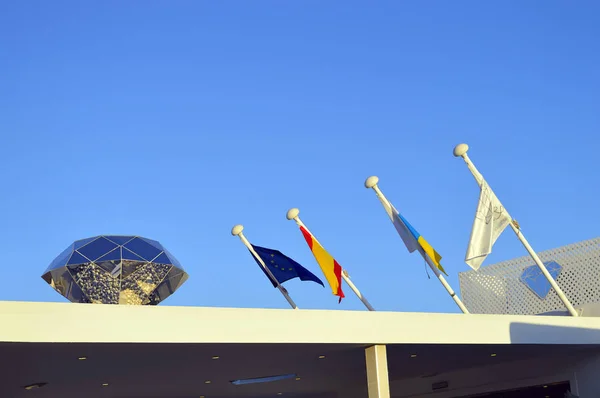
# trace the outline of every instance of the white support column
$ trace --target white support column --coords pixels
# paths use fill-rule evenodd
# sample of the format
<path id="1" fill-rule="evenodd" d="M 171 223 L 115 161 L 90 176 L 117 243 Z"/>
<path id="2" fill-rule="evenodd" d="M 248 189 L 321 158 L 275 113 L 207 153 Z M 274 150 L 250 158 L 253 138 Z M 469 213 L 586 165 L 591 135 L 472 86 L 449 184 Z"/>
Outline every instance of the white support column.
<path id="1" fill-rule="evenodd" d="M 386 345 L 374 345 L 365 349 L 368 390 L 368 398 L 390 398 L 390 394 L 387 359 L 386 349 Z"/>

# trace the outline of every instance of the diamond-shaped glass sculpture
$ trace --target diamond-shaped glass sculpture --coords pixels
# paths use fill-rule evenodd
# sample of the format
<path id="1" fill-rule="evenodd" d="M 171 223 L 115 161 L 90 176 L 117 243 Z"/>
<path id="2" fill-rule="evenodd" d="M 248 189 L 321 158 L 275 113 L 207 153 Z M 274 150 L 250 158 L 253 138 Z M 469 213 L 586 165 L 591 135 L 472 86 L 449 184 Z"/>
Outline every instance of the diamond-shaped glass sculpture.
<path id="1" fill-rule="evenodd" d="M 520 280 L 534 293 L 541 299 L 545 299 L 551 289 L 550 283 L 543 274 L 541 270 L 537 265 L 533 265 L 524 269 L 521 275 Z M 544 263 L 545 266 L 554 280 L 556 280 L 562 270 L 562 266 L 554 261 L 549 261 Z"/>
<path id="2" fill-rule="evenodd" d="M 187 280 L 188 275 L 174 256 L 170 253 L 157 241 L 137 236 L 98 236 L 74 242 L 53 261 L 41 277 L 62 295 L 72 302 L 83 303 L 149 305 L 157 305 L 177 290 Z"/>

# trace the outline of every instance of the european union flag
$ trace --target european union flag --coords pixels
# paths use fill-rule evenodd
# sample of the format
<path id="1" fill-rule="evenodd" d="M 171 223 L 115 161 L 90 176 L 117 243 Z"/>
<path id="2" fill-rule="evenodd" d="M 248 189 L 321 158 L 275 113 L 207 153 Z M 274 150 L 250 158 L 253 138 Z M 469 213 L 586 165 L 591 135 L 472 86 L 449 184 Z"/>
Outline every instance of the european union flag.
<path id="1" fill-rule="evenodd" d="M 260 257 L 276 279 L 281 284 L 286 281 L 296 277 L 303 281 L 312 281 L 324 286 L 323 282 L 319 278 L 292 259 L 286 256 L 279 251 L 258 246 L 252 245 L 253 249 Z M 252 256 L 260 267 L 267 277 L 272 282 L 274 287 L 278 286 L 270 277 L 256 258 Z"/>

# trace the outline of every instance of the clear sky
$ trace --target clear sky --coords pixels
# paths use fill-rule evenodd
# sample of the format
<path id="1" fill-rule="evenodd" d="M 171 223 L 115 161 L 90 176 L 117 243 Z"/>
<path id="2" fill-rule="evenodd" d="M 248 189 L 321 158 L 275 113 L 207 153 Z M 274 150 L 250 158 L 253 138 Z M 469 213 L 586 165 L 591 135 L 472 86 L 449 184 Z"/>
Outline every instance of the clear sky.
<path id="1" fill-rule="evenodd" d="M 458 273 L 469 269 L 464 259 L 479 190 L 463 162 L 451 154 L 456 143 L 468 142 L 470 156 L 538 251 L 598 236 L 600 97 L 600 5 L 594 1 L 413 2 L 297 1 L 18 1 L 0 5 L 0 179 L 0 239 L 3 255 L 1 300 L 66 301 L 39 277 L 47 266 L 71 241 L 100 234 L 136 234 L 161 241 L 180 261 L 191 276 L 186 284 L 162 305 L 221 306 L 287 308 L 287 303 L 267 280 L 238 239 L 230 235 L 231 226 L 242 223 L 251 242 L 283 251 L 318 275 L 322 275 L 296 225 L 284 217 L 289 207 L 299 207 L 303 221 L 348 271 L 358 287 L 378 310 L 458 312 L 434 276 L 428 280 L 423 259 L 407 252 L 374 193 L 362 186 L 368 175 L 379 175 L 381 189 L 410 222 L 442 255 L 449 282 L 458 290 Z M 346 286 L 347 298 L 340 305 L 327 287 L 291 280 L 286 286 L 301 308 L 364 309 Z M 509 229 L 500 238 L 485 265 L 527 254 Z"/>

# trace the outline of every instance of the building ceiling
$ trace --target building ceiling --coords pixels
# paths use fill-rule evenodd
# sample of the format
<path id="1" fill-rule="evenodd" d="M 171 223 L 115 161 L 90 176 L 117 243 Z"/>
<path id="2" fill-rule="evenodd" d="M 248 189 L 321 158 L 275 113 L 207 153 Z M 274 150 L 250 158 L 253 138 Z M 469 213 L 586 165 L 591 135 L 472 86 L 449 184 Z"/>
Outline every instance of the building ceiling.
<path id="1" fill-rule="evenodd" d="M 600 343 L 600 318 L 403 313 L 354 311 L 281 310 L 185 307 L 0 302 L 0 398 L 200 398 L 269 398 L 362 398 L 366 396 L 365 347 L 374 344 L 387 344 L 391 386 L 405 385 L 415 379 L 436 382 L 445 374 L 463 369 L 484 368 L 489 364 L 513 363 L 534 358 L 569 357 L 581 351 L 596 349 Z M 290 379 L 263 384 L 233 385 L 231 380 L 280 375 L 297 374 Z M 23 387 L 38 383 L 47 383 L 42 388 L 27 390 Z"/>
<path id="2" fill-rule="evenodd" d="M 14 398 L 82 398 L 193 398 L 282 397 L 299 398 L 366 397 L 365 346 L 340 344 L 229 344 L 127 343 L 0 343 L 3 370 L 0 374 L 0 396 Z M 442 345 L 409 344 L 387 346 L 390 381 L 423 377 L 432 379 L 446 372 L 526 359 L 573 355 L 582 348 L 564 345 Z M 230 381 L 295 373 L 293 378 L 267 383 L 234 386 Z M 27 390 L 23 387 L 38 383 L 48 383 L 40 388 Z"/>

